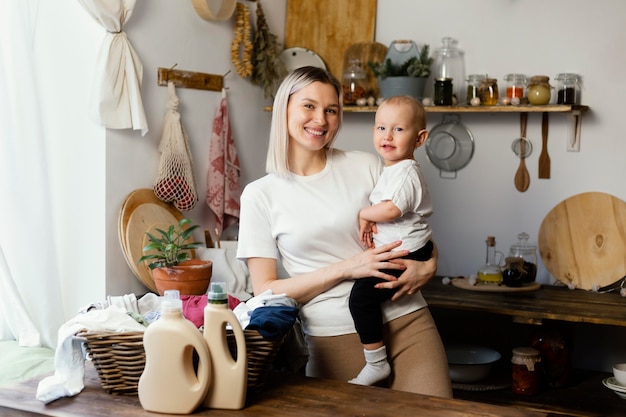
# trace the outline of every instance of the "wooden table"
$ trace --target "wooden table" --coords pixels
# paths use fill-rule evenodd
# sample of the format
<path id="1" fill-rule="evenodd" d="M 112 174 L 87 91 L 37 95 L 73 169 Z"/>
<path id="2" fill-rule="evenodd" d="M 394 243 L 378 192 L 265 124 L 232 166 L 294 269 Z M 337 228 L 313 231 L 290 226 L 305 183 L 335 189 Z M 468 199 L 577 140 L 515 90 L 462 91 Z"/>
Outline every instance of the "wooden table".
<path id="1" fill-rule="evenodd" d="M 200 410 L 192 415 L 220 417 L 252 416 L 259 417 L 313 417 L 340 416 L 413 417 L 417 416 L 456 417 L 469 417 L 473 416 L 492 417 L 551 416 L 549 412 L 535 412 L 512 407 L 498 406 L 459 400 L 444 399 L 374 387 L 364 387 L 337 381 L 309 378 L 297 375 L 275 374 L 262 391 L 249 395 L 247 406 L 242 410 Z M 0 415 L 4 417 L 49 416 L 65 417 L 162 416 L 167 414 L 155 414 L 142 410 L 137 396 L 119 396 L 108 394 L 102 389 L 95 369 L 89 364 L 86 368 L 85 389 L 75 397 L 60 399 L 46 405 L 35 399 L 35 393 L 40 377 L 0 389 Z"/>

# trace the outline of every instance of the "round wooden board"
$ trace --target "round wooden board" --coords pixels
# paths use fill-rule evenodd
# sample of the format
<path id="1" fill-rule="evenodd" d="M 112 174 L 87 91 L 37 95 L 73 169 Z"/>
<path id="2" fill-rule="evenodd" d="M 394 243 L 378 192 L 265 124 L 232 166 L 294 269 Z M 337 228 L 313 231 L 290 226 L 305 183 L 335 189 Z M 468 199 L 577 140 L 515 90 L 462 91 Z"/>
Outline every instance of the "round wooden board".
<path id="1" fill-rule="evenodd" d="M 137 261 L 142 254 L 141 250 L 148 242 L 144 239 L 148 226 L 143 231 L 143 235 L 139 255 L 137 257 L 137 251 L 134 247 L 132 254 L 128 242 L 128 230 L 132 215 L 139 208 L 146 204 L 154 205 L 171 214 L 174 219 L 169 218 L 170 223 L 166 224 L 162 224 L 158 227 L 162 229 L 167 229 L 170 224 L 177 223 L 185 217 L 178 209 L 171 204 L 166 203 L 158 199 L 152 189 L 148 188 L 133 190 L 127 197 L 121 207 L 118 219 L 118 232 L 120 243 L 124 257 L 131 270 L 139 280 L 151 290 L 156 292 L 156 287 L 153 281 L 150 269 L 144 265 L 137 265 Z M 156 208 L 152 207 L 153 211 Z"/>
<path id="2" fill-rule="evenodd" d="M 343 72 L 349 67 L 351 59 L 359 59 L 362 67 L 365 71 L 367 76 L 367 89 L 373 92 L 374 98 L 379 96 L 378 82 L 372 71 L 369 67 L 368 62 L 374 62 L 378 63 L 383 62 L 388 51 L 388 47 L 378 42 L 360 42 L 349 46 L 344 53 L 343 66 Z"/>
<path id="3" fill-rule="evenodd" d="M 540 226 L 538 237 L 539 250 L 544 265 L 555 278 L 566 285 L 574 284 L 576 288 L 594 290 L 613 284 L 626 276 L 626 203 L 610 194 L 598 192 L 589 192 L 576 195 L 566 199 L 554 207 L 546 216 Z"/>
<path id="4" fill-rule="evenodd" d="M 126 239 L 128 251 L 128 259 L 134 261 L 131 267 L 142 283 L 154 292 L 157 289 L 152 276 L 152 272 L 145 262 L 137 265 L 137 261 L 143 254 L 143 247 L 149 243 L 146 233 L 150 233 L 157 236 L 159 235 L 156 229 L 167 230 L 171 224 L 175 224 L 179 221 L 172 214 L 156 204 L 147 203 L 149 204 L 143 204 L 135 209 L 131 215 L 126 233 Z"/>
<path id="5" fill-rule="evenodd" d="M 474 285 L 471 285 L 468 279 L 464 277 L 456 277 L 451 280 L 453 286 L 467 290 L 483 292 L 525 292 L 534 291 L 540 288 L 542 285 L 536 282 L 525 284 L 520 287 L 509 287 L 505 285 L 489 284 L 478 282 Z"/>

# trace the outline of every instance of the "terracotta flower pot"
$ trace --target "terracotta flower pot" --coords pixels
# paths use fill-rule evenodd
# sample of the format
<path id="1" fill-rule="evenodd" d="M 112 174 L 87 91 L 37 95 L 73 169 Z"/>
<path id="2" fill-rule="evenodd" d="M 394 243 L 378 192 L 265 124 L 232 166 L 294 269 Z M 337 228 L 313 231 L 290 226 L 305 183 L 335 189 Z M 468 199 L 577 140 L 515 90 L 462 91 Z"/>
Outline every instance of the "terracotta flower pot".
<path id="1" fill-rule="evenodd" d="M 207 291 L 212 274 L 212 262 L 198 259 L 190 259 L 176 266 L 156 268 L 152 270 L 154 281 L 160 295 L 164 294 L 165 290 L 179 290 L 181 295 L 203 295 Z"/>

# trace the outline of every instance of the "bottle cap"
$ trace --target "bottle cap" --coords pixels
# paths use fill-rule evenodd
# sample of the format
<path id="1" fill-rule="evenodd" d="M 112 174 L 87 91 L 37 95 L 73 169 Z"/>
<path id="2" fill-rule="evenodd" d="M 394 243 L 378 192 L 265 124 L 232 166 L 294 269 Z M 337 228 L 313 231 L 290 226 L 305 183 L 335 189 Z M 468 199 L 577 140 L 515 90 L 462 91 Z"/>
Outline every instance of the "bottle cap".
<path id="1" fill-rule="evenodd" d="M 163 298 L 161 304 L 161 311 L 167 311 L 178 310 L 182 311 L 182 301 L 180 298 L 180 294 L 178 290 L 165 290 Z"/>
<path id="2" fill-rule="evenodd" d="M 228 294 L 226 290 L 226 286 L 225 282 L 211 282 L 208 295 L 208 302 L 214 304 L 220 304 L 228 302 Z"/>

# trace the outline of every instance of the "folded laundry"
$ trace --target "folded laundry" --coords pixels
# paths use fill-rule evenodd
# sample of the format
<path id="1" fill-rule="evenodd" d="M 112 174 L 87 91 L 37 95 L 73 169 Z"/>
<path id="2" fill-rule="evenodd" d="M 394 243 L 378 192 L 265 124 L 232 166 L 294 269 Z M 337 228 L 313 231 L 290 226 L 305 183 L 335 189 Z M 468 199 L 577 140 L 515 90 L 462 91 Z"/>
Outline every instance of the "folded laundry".
<path id="1" fill-rule="evenodd" d="M 250 317 L 250 321 L 246 329 L 258 330 L 261 335 L 268 339 L 277 339 L 286 335 L 293 326 L 298 315 L 299 309 L 294 307 L 276 305 L 274 306 L 266 306 L 253 310 Z"/>
<path id="2" fill-rule="evenodd" d="M 99 331 L 104 330 L 121 332 L 130 331 L 144 331 L 145 327 L 140 324 L 128 314 L 126 310 L 115 305 L 112 305 L 102 310 L 95 309 L 79 314 L 61 326 L 58 332 L 58 343 L 55 352 L 55 371 L 54 375 L 42 379 L 38 386 L 36 398 L 44 403 L 48 403 L 62 397 L 73 396 L 81 392 L 84 387 L 84 362 L 86 358 L 86 353 L 82 346 L 83 342 L 74 336 L 82 330 Z"/>

